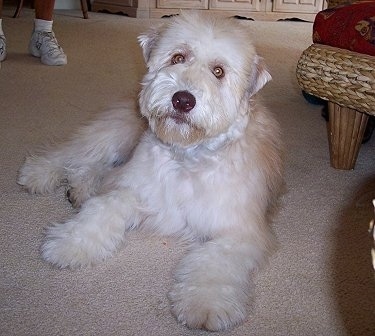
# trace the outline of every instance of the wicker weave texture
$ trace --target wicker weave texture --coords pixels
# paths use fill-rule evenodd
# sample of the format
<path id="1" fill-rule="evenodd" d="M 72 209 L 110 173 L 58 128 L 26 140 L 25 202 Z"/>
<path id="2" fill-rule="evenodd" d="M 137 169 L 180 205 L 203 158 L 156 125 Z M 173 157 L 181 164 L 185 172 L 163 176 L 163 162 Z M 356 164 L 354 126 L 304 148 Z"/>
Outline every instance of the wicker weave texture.
<path id="1" fill-rule="evenodd" d="M 302 53 L 297 65 L 297 79 L 302 89 L 313 95 L 340 105 L 373 115 L 375 115 L 375 57 L 357 53 L 346 50 L 319 44 L 313 44 Z"/>

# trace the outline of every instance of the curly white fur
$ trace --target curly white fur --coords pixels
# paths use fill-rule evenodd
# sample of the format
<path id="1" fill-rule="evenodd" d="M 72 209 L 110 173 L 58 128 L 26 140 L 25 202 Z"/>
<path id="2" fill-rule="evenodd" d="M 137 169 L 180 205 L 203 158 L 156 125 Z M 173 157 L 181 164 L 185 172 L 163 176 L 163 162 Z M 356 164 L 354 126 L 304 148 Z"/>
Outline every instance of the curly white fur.
<path id="1" fill-rule="evenodd" d="M 248 30 L 233 20 L 205 17 L 195 13 L 182 13 L 162 26 L 151 30 L 139 38 L 148 68 L 140 95 L 140 117 L 135 103 L 131 99 L 108 111 L 80 130 L 70 141 L 28 157 L 20 172 L 18 182 L 32 193 L 49 193 L 65 182 L 69 187 L 69 197 L 73 205 L 80 208 L 78 214 L 64 223 L 49 226 L 42 248 L 43 258 L 57 266 L 74 268 L 92 264 L 110 256 L 124 240 L 128 230 L 143 226 L 163 235 L 172 235 L 191 238 L 195 243 L 176 269 L 175 284 L 169 294 L 173 313 L 180 322 L 192 328 L 204 328 L 210 330 L 224 330 L 239 324 L 246 318 L 251 294 L 251 272 L 266 260 L 272 249 L 274 238 L 269 226 L 269 211 L 276 201 L 282 181 L 282 169 L 280 132 L 277 123 L 267 110 L 255 102 L 255 93 L 271 78 L 251 44 Z M 183 92 L 182 99 L 186 98 L 193 109 L 179 110 L 180 99 L 172 98 L 176 92 Z"/>

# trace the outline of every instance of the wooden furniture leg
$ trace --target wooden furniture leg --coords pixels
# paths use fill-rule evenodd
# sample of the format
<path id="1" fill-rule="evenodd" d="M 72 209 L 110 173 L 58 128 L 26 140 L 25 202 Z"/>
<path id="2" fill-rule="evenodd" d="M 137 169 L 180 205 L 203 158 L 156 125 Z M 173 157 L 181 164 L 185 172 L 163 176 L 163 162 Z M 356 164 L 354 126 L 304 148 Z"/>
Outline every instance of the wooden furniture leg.
<path id="1" fill-rule="evenodd" d="M 24 2 L 23 0 L 19 0 L 17 6 L 15 13 L 14 12 L 13 18 L 15 18 L 19 17 L 21 10 L 23 6 L 23 2 Z"/>
<path id="2" fill-rule="evenodd" d="M 87 0 L 80 0 L 81 5 L 81 9 L 83 14 L 84 19 L 88 19 L 88 7 Z M 23 6 L 24 0 L 19 0 L 17 6 L 16 10 L 13 16 L 13 18 L 15 18 L 19 17 L 21 10 Z"/>
<path id="3" fill-rule="evenodd" d="M 81 0 L 81 7 L 84 19 L 88 19 L 88 7 L 87 0 Z"/>
<path id="4" fill-rule="evenodd" d="M 349 170 L 354 168 L 368 120 L 368 115 L 364 113 L 329 102 L 328 105 L 329 112 L 328 133 L 331 165 L 337 169 Z"/>

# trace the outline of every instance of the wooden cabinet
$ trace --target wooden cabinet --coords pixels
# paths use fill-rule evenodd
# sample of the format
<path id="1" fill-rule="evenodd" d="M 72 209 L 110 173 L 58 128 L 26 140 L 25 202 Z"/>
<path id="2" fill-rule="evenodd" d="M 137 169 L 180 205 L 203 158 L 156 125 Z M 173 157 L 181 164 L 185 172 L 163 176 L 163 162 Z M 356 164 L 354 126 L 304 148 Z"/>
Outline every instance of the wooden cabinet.
<path id="1" fill-rule="evenodd" d="M 123 14 L 132 17 L 146 18 L 149 17 L 149 9 L 148 0 L 94 0 L 92 4 L 92 10 L 99 12 L 106 12 L 118 14 Z"/>
<path id="2" fill-rule="evenodd" d="M 210 0 L 210 9 L 225 10 L 233 10 L 237 11 L 246 10 L 246 11 L 250 10 L 257 11 L 261 10 L 261 1 L 257 0 Z"/>
<path id="3" fill-rule="evenodd" d="M 316 13 L 323 9 L 324 4 L 323 0 L 273 0 L 273 11 L 278 12 L 287 12 L 308 13 Z"/>
<path id="4" fill-rule="evenodd" d="M 275 20 L 296 18 L 309 21 L 313 21 L 317 12 L 318 12 L 326 7 L 326 0 L 98 0 L 94 0 L 93 5 L 93 11 L 106 11 L 114 13 L 122 13 L 131 17 L 152 18 L 159 18 L 166 15 L 178 14 L 180 9 L 192 9 L 208 11 L 219 15 L 228 16 L 232 16 L 236 15 L 256 20 Z"/>
<path id="5" fill-rule="evenodd" d="M 150 17 L 160 17 L 164 15 L 169 15 L 178 13 L 178 9 L 183 8 L 205 9 L 216 14 L 231 16 L 236 15 L 254 19 L 255 20 L 273 20 L 297 18 L 309 21 L 313 21 L 317 12 L 325 8 L 326 4 L 326 0 L 185 0 L 181 1 L 175 0 L 149 0 L 150 10 Z"/>

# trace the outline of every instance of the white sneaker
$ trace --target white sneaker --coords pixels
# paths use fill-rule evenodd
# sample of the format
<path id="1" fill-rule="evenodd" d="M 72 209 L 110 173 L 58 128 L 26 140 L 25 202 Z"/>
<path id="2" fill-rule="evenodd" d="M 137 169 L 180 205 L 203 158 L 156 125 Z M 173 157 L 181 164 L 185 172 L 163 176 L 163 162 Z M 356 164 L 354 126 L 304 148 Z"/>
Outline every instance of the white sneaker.
<path id="1" fill-rule="evenodd" d="M 58 43 L 56 38 L 53 32 L 34 31 L 31 37 L 29 45 L 29 51 L 32 55 L 36 57 L 40 57 L 43 64 L 50 65 L 63 65 L 67 64 L 67 57 L 62 49 Z"/>
<path id="2" fill-rule="evenodd" d="M 7 54 L 6 49 L 6 39 L 4 35 L 0 35 L 0 62 L 5 60 Z"/>

